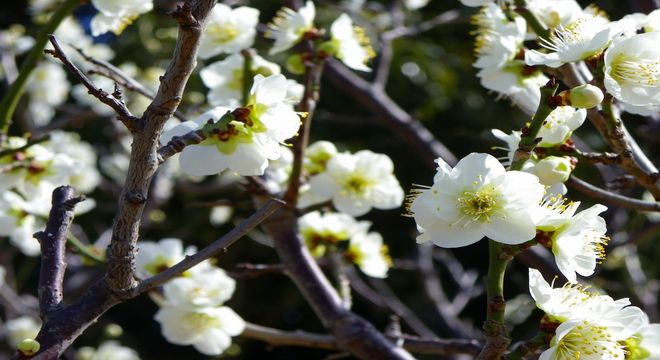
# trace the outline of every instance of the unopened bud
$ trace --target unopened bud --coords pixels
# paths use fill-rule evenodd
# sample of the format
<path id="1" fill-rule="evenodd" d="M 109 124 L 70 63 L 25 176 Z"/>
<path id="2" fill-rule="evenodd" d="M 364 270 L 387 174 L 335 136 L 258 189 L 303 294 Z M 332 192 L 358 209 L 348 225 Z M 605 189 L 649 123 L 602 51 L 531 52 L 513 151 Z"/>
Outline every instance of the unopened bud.
<path id="1" fill-rule="evenodd" d="M 33 339 L 28 338 L 23 340 L 17 345 L 17 350 L 23 355 L 27 356 L 31 356 L 35 354 L 39 351 L 40 347 L 40 343 Z"/>
<path id="2" fill-rule="evenodd" d="M 113 323 L 107 325 L 104 329 L 104 333 L 107 337 L 111 338 L 115 338 L 120 337 L 123 333 L 123 329 L 120 325 Z"/>
<path id="3" fill-rule="evenodd" d="M 558 96 L 562 101 L 562 105 L 571 106 L 575 108 L 582 108 L 587 109 L 592 108 L 600 104 L 604 97 L 603 93 L 598 87 L 588 84 L 584 84 L 562 92 Z"/>
<path id="4" fill-rule="evenodd" d="M 300 75 L 305 73 L 305 67 L 303 59 L 301 55 L 300 54 L 296 54 L 289 57 L 286 62 L 286 66 L 287 70 L 293 74 Z"/>
<path id="5" fill-rule="evenodd" d="M 534 166 L 533 173 L 538 176 L 541 183 L 547 185 L 551 185 L 567 181 L 573 169 L 570 158 L 566 157 L 550 156 L 539 160 Z"/>

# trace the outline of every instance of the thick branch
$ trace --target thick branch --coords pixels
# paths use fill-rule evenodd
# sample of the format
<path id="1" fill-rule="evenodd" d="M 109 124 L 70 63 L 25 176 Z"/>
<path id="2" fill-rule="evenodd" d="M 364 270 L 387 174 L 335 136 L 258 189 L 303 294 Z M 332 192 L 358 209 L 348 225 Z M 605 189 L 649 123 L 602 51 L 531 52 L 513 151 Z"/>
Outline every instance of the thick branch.
<path id="1" fill-rule="evenodd" d="M 336 61 L 329 61 L 326 65 L 326 72 L 330 81 L 338 88 L 344 91 L 370 110 L 382 120 L 384 125 L 400 136 L 423 157 L 424 162 L 432 166 L 436 158 L 441 157 L 452 166 L 457 160 L 453 153 L 434 137 L 432 133 L 417 120 L 413 118 L 399 106 L 382 90 L 363 79 Z"/>
<path id="2" fill-rule="evenodd" d="M 68 231 L 74 216 L 74 208 L 77 203 L 83 201 L 85 197 L 74 197 L 74 189 L 69 186 L 60 186 L 52 192 L 52 206 L 45 230 L 33 234 L 40 241 L 41 255 L 41 265 L 38 292 L 40 307 L 40 317 L 45 321 L 51 312 L 61 306 L 63 295 L 63 281 L 66 267 L 65 254 Z"/>
<path id="3" fill-rule="evenodd" d="M 298 287 L 325 327 L 334 335 L 341 349 L 348 351 L 362 359 L 386 360 L 391 359 L 412 359 L 411 355 L 391 342 L 370 323 L 342 306 L 342 300 L 324 275 L 299 237 L 296 232 L 296 216 L 292 210 L 279 211 L 279 215 L 264 223 L 264 227 L 273 240 L 275 248 L 286 269 L 287 273 Z"/>
<path id="4" fill-rule="evenodd" d="M 196 65 L 196 58 L 206 17 L 216 2 L 213 0 L 200 0 L 185 3 L 171 14 L 179 24 L 179 36 L 171 62 L 166 72 L 161 78 L 161 83 L 153 101 L 144 113 L 135 132 L 127 175 L 114 223 L 111 244 L 107 252 L 108 262 L 108 284 L 114 292 L 132 292 L 137 283 L 134 278 L 136 246 L 139 234 L 139 227 L 151 180 L 158 166 L 158 157 L 157 153 L 159 140 L 164 124 L 175 112 L 181 100 L 186 83 Z"/>
<path id="5" fill-rule="evenodd" d="M 45 52 L 60 60 L 69 71 L 72 74 L 87 88 L 89 93 L 105 104 L 112 108 L 118 116 L 118 119 L 124 123 L 129 130 L 134 131 L 138 120 L 135 116 L 133 116 L 120 96 L 116 95 L 115 93 L 111 94 L 107 93 L 103 89 L 96 87 L 92 81 L 74 64 L 69 60 L 56 39 L 54 35 L 50 35 L 49 39 L 55 50 L 45 50 Z"/>

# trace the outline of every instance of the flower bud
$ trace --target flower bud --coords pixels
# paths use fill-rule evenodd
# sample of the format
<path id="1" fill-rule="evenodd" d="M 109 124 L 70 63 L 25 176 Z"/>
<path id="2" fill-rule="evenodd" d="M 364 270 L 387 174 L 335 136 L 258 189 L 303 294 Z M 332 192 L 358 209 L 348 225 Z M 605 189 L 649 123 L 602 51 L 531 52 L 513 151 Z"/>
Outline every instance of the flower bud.
<path id="1" fill-rule="evenodd" d="M 549 156 L 538 161 L 534 167 L 533 173 L 538 176 L 541 183 L 547 185 L 551 185 L 565 182 L 569 177 L 572 171 L 572 165 L 570 159 L 566 157 Z"/>
<path id="2" fill-rule="evenodd" d="M 113 323 L 107 325 L 104 329 L 104 335 L 108 337 L 109 338 L 116 338 L 120 337 L 123 333 L 123 329 L 120 325 Z"/>
<path id="3" fill-rule="evenodd" d="M 598 87 L 588 84 L 584 84 L 569 90 L 569 95 L 570 105 L 575 108 L 581 108 L 588 109 L 596 106 L 601 103 L 604 97 L 603 93 Z"/>
<path id="4" fill-rule="evenodd" d="M 17 345 L 17 350 L 22 354 L 26 356 L 31 356 L 38 352 L 40 348 L 40 344 L 36 340 L 28 338 L 27 338 L 23 340 Z"/>
<path id="5" fill-rule="evenodd" d="M 303 59 L 301 55 L 300 54 L 296 54 L 289 57 L 288 58 L 286 62 L 286 66 L 287 70 L 293 74 L 299 75 L 304 74 L 305 70 L 305 67 Z"/>

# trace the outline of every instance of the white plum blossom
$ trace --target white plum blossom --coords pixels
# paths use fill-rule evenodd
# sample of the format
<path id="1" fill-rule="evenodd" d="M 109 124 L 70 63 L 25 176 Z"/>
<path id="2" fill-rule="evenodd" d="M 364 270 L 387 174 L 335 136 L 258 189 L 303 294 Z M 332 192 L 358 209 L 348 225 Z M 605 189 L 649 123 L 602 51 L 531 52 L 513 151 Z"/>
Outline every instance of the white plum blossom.
<path id="1" fill-rule="evenodd" d="M 109 61 L 115 56 L 114 51 L 106 44 L 94 42 L 93 38 L 86 33 L 82 26 L 74 16 L 67 16 L 60 24 L 54 34 L 62 45 L 67 46 L 74 46 L 83 51 L 85 55 L 98 59 Z M 72 50 L 67 52 L 67 56 L 74 62 L 84 66 L 85 62 L 84 58 L 76 51 Z M 46 48 L 52 49 L 52 45 L 49 43 Z M 110 93 L 112 92 L 112 88 L 110 88 Z"/>
<path id="2" fill-rule="evenodd" d="M 536 228 L 531 213 L 538 207 L 544 192 L 544 188 L 535 175 L 519 171 L 508 171 L 491 155 L 479 153 L 472 153 L 459 161 L 453 169 L 442 159 L 437 159 L 438 167 L 433 186 L 427 189 L 420 189 L 410 208 L 421 234 L 417 238 L 418 243 L 431 241 L 436 245 L 449 248 L 466 246 L 476 242 L 486 236 L 498 242 L 508 244 L 519 244 L 535 238 Z"/>
<path id="3" fill-rule="evenodd" d="M 550 343 L 550 348 L 540 355 L 539 360 L 572 360 L 576 359 L 587 360 L 620 360 L 625 358 L 625 350 L 623 346 L 619 341 L 623 339 L 615 329 L 602 325 L 597 322 L 582 320 L 564 322 L 556 329 L 556 333 Z"/>
<path id="4" fill-rule="evenodd" d="M 207 355 L 220 355 L 231 343 L 231 337 L 239 335 L 245 327 L 244 321 L 231 309 L 221 304 L 232 296 L 235 286 L 235 281 L 228 277 L 220 268 L 213 268 L 193 273 L 191 277 L 182 277 L 174 279 L 164 286 L 164 300 L 159 303 L 161 307 L 154 318 L 161 324 L 163 335 L 169 342 L 180 345 L 192 345 L 200 352 Z"/>
<path id="5" fill-rule="evenodd" d="M 525 62 L 529 65 L 546 65 L 550 67 L 558 67 L 564 63 L 574 62 L 590 58 L 601 53 L 610 43 L 612 30 L 607 19 L 597 14 L 592 16 L 588 14 L 565 26 L 561 25 L 554 29 L 549 39 L 541 39 L 542 46 L 552 52 L 544 53 L 534 50 L 525 51 Z"/>
<path id="6" fill-rule="evenodd" d="M 200 76 L 205 86 L 210 89 L 207 98 L 210 105 L 219 106 L 235 107 L 240 106 L 243 83 L 243 70 L 245 58 L 243 55 L 237 53 L 229 56 L 221 61 L 215 62 L 208 65 L 200 71 Z M 280 73 L 280 69 L 279 65 L 268 61 L 257 55 L 252 56 L 252 70 L 253 75 L 259 74 L 267 77 L 271 75 Z"/>
<path id="7" fill-rule="evenodd" d="M 163 286 L 164 295 L 168 305 L 205 307 L 221 305 L 233 295 L 235 288 L 235 281 L 231 278 L 220 268 L 209 266 L 201 271 L 195 271 L 189 276 L 179 277 L 170 281 Z"/>
<path id="8" fill-rule="evenodd" d="M 651 324 L 645 315 L 644 323 L 635 334 L 628 338 L 624 341 L 625 347 L 629 354 L 628 358 L 638 360 L 638 359 L 659 360 L 660 358 L 660 324 L 656 323 Z"/>
<path id="9" fill-rule="evenodd" d="M 123 346 L 118 341 L 105 341 L 96 349 L 89 347 L 82 347 L 76 351 L 76 360 L 140 360 L 138 353 L 133 349 Z"/>
<path id="10" fill-rule="evenodd" d="M 566 26 L 584 15 L 582 8 L 576 0 L 527 0 L 526 7 L 533 13 L 547 26 L 551 28 L 555 28 L 561 25 Z"/>
<path id="11" fill-rule="evenodd" d="M 139 249 L 136 259 L 136 266 L 138 274 L 142 277 L 146 278 L 157 274 L 183 260 L 186 255 L 194 254 L 196 249 L 193 247 L 189 247 L 184 250 L 183 244 L 180 239 L 172 238 L 166 238 L 157 242 L 147 241 L 141 241 L 138 243 Z M 202 269 L 205 262 L 191 269 L 191 271 Z"/>
<path id="12" fill-rule="evenodd" d="M 502 67 L 496 68 L 485 68 L 480 70 L 477 74 L 480 80 L 481 85 L 487 89 L 495 91 L 511 98 L 512 102 L 519 107 L 526 113 L 531 114 L 535 112 L 540 101 L 540 88 L 550 80 L 543 73 L 526 65 L 522 61 L 514 60 Z"/>
<path id="13" fill-rule="evenodd" d="M 483 7 L 479 13 L 472 18 L 472 22 L 477 25 L 475 44 L 475 52 L 478 58 L 474 66 L 481 69 L 488 68 L 500 68 L 510 61 L 514 60 L 525 38 L 527 26 L 525 21 L 522 17 L 516 16 L 511 22 L 507 17 L 502 10 L 497 4 L 492 3 Z"/>
<path id="14" fill-rule="evenodd" d="M 379 233 L 373 232 L 368 233 L 364 232 L 360 232 L 351 237 L 348 249 L 346 253 L 347 258 L 358 266 L 362 272 L 371 277 L 379 278 L 383 278 L 387 277 L 387 273 L 392 264 L 392 261 L 389 255 L 389 249 L 383 242 L 383 238 Z"/>
<path id="15" fill-rule="evenodd" d="M 269 30 L 267 31 L 265 36 L 275 40 L 273 47 L 269 50 L 269 54 L 272 55 L 289 49 L 301 40 L 305 33 L 313 29 L 314 25 L 315 11 L 315 7 L 313 1 L 307 1 L 305 5 L 296 11 L 286 7 L 280 9 L 273 20 L 268 26 Z"/>
<path id="16" fill-rule="evenodd" d="M 256 34 L 256 28 L 259 18 L 259 10 L 245 6 L 239 7 L 233 9 L 226 5 L 221 3 L 217 3 L 208 16 L 208 22 L 204 31 L 199 49 L 198 56 L 205 59 L 224 53 L 236 53 L 253 45 Z"/>
<path id="17" fill-rule="evenodd" d="M 288 84 L 284 76 L 278 74 L 265 77 L 256 74 L 249 96 L 248 103 L 240 111 L 240 115 L 229 122 L 226 129 L 213 134 L 197 145 L 187 146 L 180 155 L 179 160 L 182 172 L 194 176 L 199 176 L 216 174 L 226 169 L 230 169 L 243 176 L 262 175 L 268 165 L 268 160 L 277 160 L 281 155 L 280 144 L 297 134 L 300 123 L 300 118 L 286 101 Z M 164 143 L 175 137 L 203 127 L 210 120 L 220 119 L 229 109 L 218 107 L 203 114 L 195 120 L 182 123 L 163 134 L 160 141 Z"/>
<path id="18" fill-rule="evenodd" d="M 65 172 L 67 179 L 64 181 L 75 188 L 77 192 L 87 193 L 92 192 L 100 182 L 101 177 L 96 167 L 97 158 L 96 153 L 90 144 L 81 140 L 79 135 L 75 133 L 60 131 L 52 131 L 50 134 L 50 140 L 43 145 L 55 154 L 58 158 L 69 158 L 66 160 L 59 160 L 63 162 L 66 161 L 68 166 Z M 54 185 L 59 185 L 62 183 L 58 183 Z"/>
<path id="19" fill-rule="evenodd" d="M 34 70 L 31 75 L 26 86 L 26 91 L 30 98 L 30 103 L 28 111 L 33 120 L 36 125 L 41 126 L 45 125 L 51 120 L 55 113 L 55 107 L 61 104 L 67 99 L 71 86 L 67 79 L 67 75 L 62 66 L 56 63 L 48 61 L 43 61 Z"/>
<path id="20" fill-rule="evenodd" d="M 298 223 L 299 232 L 308 248 L 313 255 L 317 257 L 323 256 L 329 246 L 334 246 L 341 242 L 347 241 L 360 233 L 366 233 L 371 225 L 369 221 L 358 221 L 350 215 L 339 213 L 327 213 L 323 214 L 318 211 L 313 211 L 299 218 Z"/>
<path id="21" fill-rule="evenodd" d="M 27 200 L 18 194 L 12 191 L 4 191 L 0 197 L 0 236 L 5 236 L 9 237 L 10 243 L 21 251 L 25 256 L 37 256 L 40 252 L 40 244 L 32 235 L 45 227 L 45 217 L 48 213 L 50 204 L 50 193 L 45 191 L 38 191 L 30 196 L 33 196 Z"/>
<path id="22" fill-rule="evenodd" d="M 231 345 L 231 337 L 242 334 L 246 324 L 233 310 L 226 306 L 216 307 L 203 307 L 199 308 L 187 306 L 171 306 L 167 305 L 160 308 L 154 318 L 161 324 L 163 336 L 171 343 L 181 345 L 191 345 L 200 352 L 210 356 L 219 355 Z"/>
<path id="23" fill-rule="evenodd" d="M 605 53 L 604 78 L 604 84 L 608 92 L 612 94 L 615 98 L 627 104 L 645 107 L 660 107 L 660 49 L 657 45 L 660 41 L 660 31 L 647 33 L 635 35 L 612 45 Z"/>
<path id="24" fill-rule="evenodd" d="M 366 71 L 371 71 L 367 64 L 376 54 L 371 46 L 369 39 L 362 28 L 354 25 L 350 17 L 344 13 L 339 16 L 332 24 L 330 30 L 331 38 L 330 43 L 333 50 L 330 54 L 335 56 L 347 66 L 355 70 Z"/>
<path id="25" fill-rule="evenodd" d="M 412 10 L 416 10 L 425 7 L 429 2 L 429 0 L 404 0 L 404 4 L 407 9 Z"/>
<path id="26" fill-rule="evenodd" d="M 11 52 L 17 55 L 19 55 L 31 49 L 35 42 L 34 38 L 25 35 L 26 30 L 24 26 L 19 24 L 12 24 L 5 30 L 0 31 L 0 49 L 6 52 Z"/>
<path id="27" fill-rule="evenodd" d="M 310 144 L 305 151 L 304 167 L 308 174 L 313 175 L 319 173 L 324 172 L 328 161 L 338 153 L 338 151 L 334 144 L 328 141 L 322 141 L 324 140 Z"/>
<path id="28" fill-rule="evenodd" d="M 573 321 L 595 321 L 602 325 L 616 329 L 622 338 L 631 336 L 641 329 L 647 320 L 643 311 L 637 307 L 631 305 L 629 299 L 625 298 L 615 300 L 609 296 L 587 291 L 585 287 L 579 284 L 567 283 L 562 287 L 554 288 L 546 281 L 538 270 L 529 268 L 529 285 L 530 293 L 538 308 L 542 310 L 551 321 L 563 323 Z"/>
<path id="29" fill-rule="evenodd" d="M 138 17 L 142 14 L 151 11 L 153 7 L 153 0 L 147 0 L 135 1 L 131 0 L 92 0 L 91 2 L 99 12 L 94 17 L 91 22 L 91 30 L 94 37 L 110 31 L 117 35 L 121 34 L 125 28 L 129 25 Z"/>
<path id="30" fill-rule="evenodd" d="M 340 211 L 353 216 L 363 215 L 370 211 L 372 207 L 379 209 L 392 209 L 400 206 L 405 195 L 393 173 L 394 166 L 390 158 L 383 154 L 379 154 L 368 150 L 362 150 L 354 154 L 342 153 L 334 155 L 326 164 L 325 171 L 311 177 L 309 182 L 310 186 L 309 193 L 316 197 L 316 202 L 321 202 L 332 200 L 333 205 Z"/>
<path id="31" fill-rule="evenodd" d="M 585 276 L 593 275 L 596 264 L 606 256 L 604 248 L 609 239 L 605 236 L 606 230 L 606 224 L 604 219 L 598 215 L 607 209 L 604 205 L 597 204 L 576 214 L 579 202 L 564 204 L 563 199 L 552 200 L 541 210 L 546 213 L 537 222 L 538 230 L 548 233 L 551 248 L 558 267 L 564 276 L 571 282 L 576 282 L 576 273 Z"/>
<path id="32" fill-rule="evenodd" d="M 562 144 L 564 142 L 570 137 L 573 131 L 583 124 L 586 118 L 586 109 L 578 109 L 568 106 L 559 106 L 551 112 L 545 120 L 537 136 L 542 139 L 538 146 L 543 147 L 551 147 Z"/>
<path id="33" fill-rule="evenodd" d="M 21 316 L 7 321 L 3 324 L 2 334 L 6 339 L 10 347 L 15 348 L 19 343 L 25 339 L 35 339 L 41 327 L 41 323 L 40 321 L 28 316 Z"/>
<path id="34" fill-rule="evenodd" d="M 466 6 L 475 7 L 486 5 L 493 2 L 495 0 L 460 0 L 461 3 Z"/>

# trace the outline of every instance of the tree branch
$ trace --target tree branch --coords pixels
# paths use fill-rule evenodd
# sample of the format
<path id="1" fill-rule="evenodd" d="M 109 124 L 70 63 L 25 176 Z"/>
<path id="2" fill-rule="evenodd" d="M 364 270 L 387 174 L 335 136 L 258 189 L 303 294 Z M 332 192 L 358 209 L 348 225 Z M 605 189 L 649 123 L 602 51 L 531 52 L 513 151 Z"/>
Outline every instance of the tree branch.
<path id="1" fill-rule="evenodd" d="M 326 66 L 326 72 L 330 81 L 338 88 L 342 89 L 375 114 L 381 119 L 384 125 L 400 136 L 414 149 L 422 156 L 424 162 L 434 167 L 434 159 L 441 157 L 452 166 L 457 160 L 453 153 L 443 144 L 435 138 L 433 134 L 417 120 L 413 118 L 393 101 L 384 91 L 374 86 L 337 62 L 329 60 Z"/>
<path id="2" fill-rule="evenodd" d="M 348 351 L 357 357 L 363 359 L 385 360 L 392 359 L 412 359 L 411 355 L 391 342 L 371 324 L 361 317 L 344 308 L 341 299 L 312 257 L 296 232 L 296 215 L 293 210 L 288 208 L 264 223 L 264 228 L 271 237 L 276 250 L 288 274 L 300 290 L 325 327 L 334 335 L 341 349 Z M 259 197 L 254 199 L 259 203 Z"/>
<path id="3" fill-rule="evenodd" d="M 81 48 L 68 44 L 76 51 L 87 61 L 96 66 L 97 68 L 88 71 L 89 74 L 96 74 L 108 78 L 112 80 L 126 89 L 137 93 L 149 99 L 154 100 L 155 94 L 149 89 L 148 89 L 139 82 L 128 75 L 120 69 L 109 62 L 89 56 Z M 187 121 L 186 117 L 178 110 L 174 112 L 175 117 L 176 117 L 182 121 Z"/>
<path id="4" fill-rule="evenodd" d="M 249 323 L 247 323 L 244 331 L 240 336 L 262 341 L 274 346 L 300 346 L 320 349 L 333 350 L 340 350 L 342 349 L 337 341 L 333 336 L 302 331 L 285 331 Z M 476 340 L 454 339 L 424 338 L 403 334 L 399 337 L 403 342 L 403 347 L 412 352 L 421 354 L 438 355 L 446 355 L 461 354 L 476 355 L 480 349 L 479 344 Z"/>
<path id="5" fill-rule="evenodd" d="M 643 211 L 660 211 L 660 202 L 649 202 L 628 197 L 607 191 L 599 188 L 580 179 L 573 175 L 572 174 L 567 183 L 568 186 L 585 194 L 599 201 L 609 204 L 620 206 L 625 208 Z"/>
<path id="6" fill-rule="evenodd" d="M 161 78 L 161 83 L 154 99 L 144 113 L 135 132 L 126 180 L 122 192 L 114 222 L 111 243 L 107 252 L 108 264 L 108 285 L 114 291 L 120 293 L 131 293 L 136 285 L 135 276 L 135 265 L 136 243 L 138 239 L 140 219 L 147 199 L 149 186 L 159 163 L 157 153 L 159 140 L 164 124 L 175 112 L 182 98 L 184 88 L 196 65 L 196 58 L 206 17 L 216 2 L 213 0 L 199 0 L 183 3 L 171 15 L 179 24 L 179 35 L 171 62 L 166 72 Z"/>
<path id="7" fill-rule="evenodd" d="M 148 279 L 141 281 L 135 289 L 133 296 L 136 296 L 161 285 L 205 260 L 210 258 L 223 251 L 258 225 L 286 204 L 280 200 L 274 199 L 270 199 L 263 207 L 219 239 L 204 248 L 193 255 L 188 256 L 176 264 Z"/>
<path id="8" fill-rule="evenodd" d="M 41 263 L 38 292 L 41 319 L 45 322 L 50 313 L 61 306 L 63 295 L 63 282 L 66 266 L 65 255 L 67 238 L 69 227 L 73 221 L 75 205 L 84 200 L 84 197 L 74 197 L 74 189 L 69 186 L 61 186 L 53 190 L 52 197 L 52 205 L 45 230 L 35 233 L 34 237 L 39 240 L 41 251 Z"/>
<path id="9" fill-rule="evenodd" d="M 112 108 L 118 116 L 118 119 L 123 122 L 128 129 L 132 132 L 135 130 L 138 120 L 135 116 L 133 116 L 122 99 L 118 92 L 111 94 L 107 93 L 103 89 L 96 87 L 92 81 L 74 64 L 69 60 L 61 48 L 54 35 L 50 35 L 49 39 L 55 50 L 45 50 L 45 52 L 60 60 L 69 71 L 72 74 L 87 88 L 89 93 L 105 104 Z"/>
<path id="10" fill-rule="evenodd" d="M 304 83 L 305 89 L 303 98 L 298 106 L 298 111 L 306 113 L 301 126 L 298 137 L 294 140 L 292 149 L 294 158 L 288 186 L 284 198 L 290 208 L 296 208 L 303 174 L 303 167 L 305 151 L 308 144 L 311 127 L 311 123 L 317 103 L 319 99 L 321 75 L 325 64 L 325 60 L 319 60 L 319 62 L 305 61 L 305 68 Z M 313 52 L 311 43 L 309 47 Z"/>

